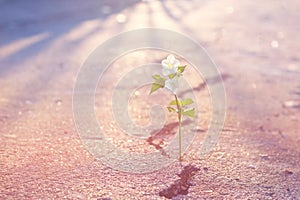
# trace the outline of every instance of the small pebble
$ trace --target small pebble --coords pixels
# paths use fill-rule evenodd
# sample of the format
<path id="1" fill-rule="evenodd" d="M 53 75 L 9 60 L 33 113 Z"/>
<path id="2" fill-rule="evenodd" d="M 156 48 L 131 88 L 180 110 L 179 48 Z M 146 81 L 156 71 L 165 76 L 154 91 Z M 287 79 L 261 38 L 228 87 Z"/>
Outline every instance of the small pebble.
<path id="1" fill-rule="evenodd" d="M 287 169 L 286 169 L 283 171 L 285 175 L 292 175 L 293 173 L 293 172 Z"/>
<path id="2" fill-rule="evenodd" d="M 251 164 L 248 166 L 250 169 L 256 169 L 256 166 Z"/>
<path id="3" fill-rule="evenodd" d="M 62 104 L 62 100 L 59 99 L 55 101 L 55 104 L 59 106 Z"/>
<path id="4" fill-rule="evenodd" d="M 269 159 L 269 158 L 268 154 L 259 154 L 259 156 L 263 159 Z"/>
<path id="5" fill-rule="evenodd" d="M 274 40 L 271 42 L 271 47 L 274 48 L 278 48 L 279 46 L 279 45 L 278 41 Z"/>

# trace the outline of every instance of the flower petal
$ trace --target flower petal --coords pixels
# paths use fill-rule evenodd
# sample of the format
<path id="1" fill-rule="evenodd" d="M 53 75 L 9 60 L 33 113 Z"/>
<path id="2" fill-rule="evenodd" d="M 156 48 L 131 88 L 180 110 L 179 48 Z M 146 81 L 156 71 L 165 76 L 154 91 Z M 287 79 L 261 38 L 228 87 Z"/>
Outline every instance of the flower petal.
<path id="1" fill-rule="evenodd" d="M 162 60 L 161 64 L 163 65 L 161 66 L 168 68 L 168 66 L 169 64 L 167 59 L 163 59 L 165 60 Z"/>
<path id="2" fill-rule="evenodd" d="M 174 66 L 170 71 L 170 74 L 176 74 L 177 72 L 178 67 L 175 68 Z"/>
<path id="3" fill-rule="evenodd" d="M 176 58 L 173 64 L 174 67 L 178 68 L 180 64 L 180 63 Z"/>
<path id="4" fill-rule="evenodd" d="M 167 61 L 171 64 L 173 64 L 173 63 L 175 60 L 175 56 L 172 54 L 171 54 L 167 57 Z"/>
<path id="5" fill-rule="evenodd" d="M 165 84 L 165 88 L 172 92 L 174 94 L 176 94 L 177 90 L 178 90 L 179 84 L 177 79 L 169 79 L 167 80 L 166 80 Z"/>
<path id="6" fill-rule="evenodd" d="M 163 68 L 162 70 L 162 74 L 165 76 L 167 76 L 172 73 L 168 68 Z"/>
<path id="7" fill-rule="evenodd" d="M 166 59 L 162 60 L 161 65 L 162 63 L 163 71 L 162 69 L 163 75 L 167 76 L 171 74 L 176 74 L 178 70 L 178 68 L 180 64 L 180 63 L 175 57 L 173 54 L 170 54 Z"/>

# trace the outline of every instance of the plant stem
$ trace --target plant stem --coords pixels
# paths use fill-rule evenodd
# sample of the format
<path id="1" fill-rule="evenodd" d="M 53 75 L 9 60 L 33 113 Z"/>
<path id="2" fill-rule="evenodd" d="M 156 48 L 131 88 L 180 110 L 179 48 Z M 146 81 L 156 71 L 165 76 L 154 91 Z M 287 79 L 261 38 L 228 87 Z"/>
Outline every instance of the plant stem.
<path id="1" fill-rule="evenodd" d="M 179 102 L 178 98 L 176 94 L 174 95 L 175 97 L 176 103 L 178 111 L 178 123 L 179 139 L 179 158 L 178 158 L 181 163 L 182 158 L 182 154 L 181 156 L 182 153 L 181 150 L 182 152 L 181 137 L 181 124 L 182 112 L 182 108 L 180 102 L 179 104 L 180 100 Z"/>
<path id="2" fill-rule="evenodd" d="M 181 121 L 180 119 L 178 123 L 179 135 L 179 159 L 180 163 L 182 160 L 182 156 L 181 153 L 182 155 L 181 149 L 182 149 L 181 145 L 182 147 L 181 142 Z"/>

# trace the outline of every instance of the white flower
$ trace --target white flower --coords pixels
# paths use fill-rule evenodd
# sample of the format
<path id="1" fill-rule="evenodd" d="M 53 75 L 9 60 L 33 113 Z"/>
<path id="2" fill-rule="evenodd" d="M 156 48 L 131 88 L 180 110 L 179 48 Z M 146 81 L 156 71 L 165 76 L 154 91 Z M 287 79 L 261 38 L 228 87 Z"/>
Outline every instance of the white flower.
<path id="1" fill-rule="evenodd" d="M 174 55 L 170 54 L 167 58 L 168 59 L 164 59 L 161 64 L 162 64 L 163 68 L 162 73 L 164 76 L 168 76 L 168 75 L 177 73 L 177 70 L 180 64 L 180 63 L 177 59 L 176 60 Z"/>
<path id="2" fill-rule="evenodd" d="M 163 86 L 174 94 L 176 94 L 177 91 L 179 86 L 178 79 L 174 78 L 173 79 L 169 79 L 165 81 L 165 86 Z"/>

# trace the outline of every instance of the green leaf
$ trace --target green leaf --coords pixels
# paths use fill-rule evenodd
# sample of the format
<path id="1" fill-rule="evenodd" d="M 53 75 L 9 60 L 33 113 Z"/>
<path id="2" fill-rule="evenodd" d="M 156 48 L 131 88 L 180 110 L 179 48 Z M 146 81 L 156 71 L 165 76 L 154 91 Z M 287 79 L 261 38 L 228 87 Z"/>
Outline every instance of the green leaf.
<path id="1" fill-rule="evenodd" d="M 185 99 L 181 102 L 182 104 L 182 106 L 193 104 L 194 102 L 192 99 L 188 98 L 186 99 Z"/>
<path id="2" fill-rule="evenodd" d="M 195 114 L 195 108 L 192 109 L 183 111 L 183 113 L 182 113 L 184 116 L 188 116 L 194 118 Z"/>
<path id="3" fill-rule="evenodd" d="M 155 80 L 157 80 L 161 79 L 161 76 L 156 74 L 152 76 Z"/>
<path id="4" fill-rule="evenodd" d="M 168 112 L 176 112 L 178 111 L 174 108 L 169 106 L 166 108 L 170 111 Z"/>
<path id="5" fill-rule="evenodd" d="M 151 94 L 155 91 L 159 89 L 159 88 L 163 88 L 165 84 L 166 79 L 162 77 L 161 76 L 156 74 L 156 75 L 151 76 L 155 79 L 155 81 L 152 85 L 150 93 Z"/>
<path id="6" fill-rule="evenodd" d="M 157 83 L 153 83 L 151 89 L 150 94 L 151 94 L 157 90 L 164 87 L 163 85 Z"/>
<path id="7" fill-rule="evenodd" d="M 168 104 L 173 105 L 177 105 L 176 102 L 176 100 L 173 100 Z"/>
<path id="8" fill-rule="evenodd" d="M 184 66 L 179 66 L 177 71 L 179 74 L 183 73 L 186 67 L 186 65 Z"/>
<path id="9" fill-rule="evenodd" d="M 177 104 L 176 100 L 173 100 L 168 104 L 173 105 L 177 105 Z M 179 105 L 181 105 L 181 102 L 178 100 Z"/>
<path id="10" fill-rule="evenodd" d="M 169 79 L 170 79 L 174 78 L 176 75 L 177 74 L 170 74 L 168 75 Z"/>
<path id="11" fill-rule="evenodd" d="M 162 77 L 160 77 L 160 78 L 155 80 L 155 83 L 161 85 L 163 87 L 164 87 L 166 79 Z"/>

